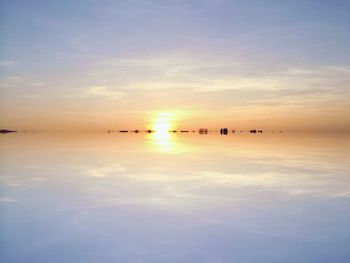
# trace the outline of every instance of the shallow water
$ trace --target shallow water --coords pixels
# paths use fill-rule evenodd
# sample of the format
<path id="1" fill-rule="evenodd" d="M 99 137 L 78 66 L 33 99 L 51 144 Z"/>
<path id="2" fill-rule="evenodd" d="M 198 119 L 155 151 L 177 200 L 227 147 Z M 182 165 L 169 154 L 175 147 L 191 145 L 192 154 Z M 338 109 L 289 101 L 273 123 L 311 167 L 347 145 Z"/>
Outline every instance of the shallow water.
<path id="1" fill-rule="evenodd" d="M 168 134 L 33 134 L 1 134 L 0 229 L 0 248 L 1 262 L 344 262 L 350 262 L 350 137 L 345 135 L 293 134 L 230 134 L 226 136 L 216 135 Z"/>

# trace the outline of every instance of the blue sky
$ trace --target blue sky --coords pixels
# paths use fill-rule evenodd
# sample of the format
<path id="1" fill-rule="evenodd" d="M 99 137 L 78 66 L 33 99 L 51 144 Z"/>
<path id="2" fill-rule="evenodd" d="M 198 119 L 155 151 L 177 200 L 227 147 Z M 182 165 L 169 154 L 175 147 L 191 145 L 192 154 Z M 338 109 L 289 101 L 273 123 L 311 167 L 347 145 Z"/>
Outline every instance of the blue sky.
<path id="1" fill-rule="evenodd" d="M 193 1 L 87 1 L 1 1 L 0 61 L 1 79 L 2 125 L 23 128 L 33 125 L 44 129 L 48 127 L 97 127 L 134 126 L 147 122 L 157 112 L 175 112 L 179 117 L 181 125 L 201 125 L 204 119 L 214 126 L 229 120 L 244 128 L 252 124 L 267 128 L 279 126 L 288 128 L 295 127 L 310 129 L 333 126 L 338 129 L 348 129 L 350 86 L 350 1 L 233 1 L 215 0 Z"/>

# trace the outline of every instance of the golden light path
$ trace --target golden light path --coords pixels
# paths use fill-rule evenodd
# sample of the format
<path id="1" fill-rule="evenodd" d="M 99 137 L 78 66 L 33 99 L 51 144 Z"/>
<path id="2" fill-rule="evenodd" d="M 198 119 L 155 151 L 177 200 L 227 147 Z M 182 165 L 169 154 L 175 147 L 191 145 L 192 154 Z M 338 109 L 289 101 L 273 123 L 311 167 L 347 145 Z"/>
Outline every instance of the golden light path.
<path id="1" fill-rule="evenodd" d="M 158 150 L 166 152 L 174 152 L 176 147 L 175 146 L 174 138 L 172 138 L 172 134 L 168 132 L 170 131 L 169 130 L 173 128 L 174 124 L 173 122 L 174 120 L 174 114 L 169 112 L 159 112 L 161 113 L 157 113 L 151 122 L 152 128 L 152 129 L 156 132 L 152 134 L 152 142 L 156 147 Z"/>
<path id="2" fill-rule="evenodd" d="M 182 144 L 179 142 L 177 136 L 170 132 L 168 132 L 176 128 L 176 122 L 178 117 L 176 113 L 172 112 L 159 112 L 151 119 L 150 128 L 156 132 L 151 133 L 150 142 L 156 149 L 158 151 L 170 153 L 177 153 L 182 152 L 185 150 Z"/>

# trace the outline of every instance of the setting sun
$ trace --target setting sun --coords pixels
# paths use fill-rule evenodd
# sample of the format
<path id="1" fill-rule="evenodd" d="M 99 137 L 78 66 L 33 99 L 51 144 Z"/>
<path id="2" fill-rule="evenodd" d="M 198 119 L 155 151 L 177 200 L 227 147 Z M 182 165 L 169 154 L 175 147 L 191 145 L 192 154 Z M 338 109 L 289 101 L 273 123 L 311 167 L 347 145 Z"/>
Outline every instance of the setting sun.
<path id="1" fill-rule="evenodd" d="M 152 128 L 158 133 L 163 133 L 167 132 L 171 129 L 173 128 L 174 124 L 174 114 L 173 114 L 169 112 L 161 112 L 163 113 L 158 113 L 152 122 Z"/>

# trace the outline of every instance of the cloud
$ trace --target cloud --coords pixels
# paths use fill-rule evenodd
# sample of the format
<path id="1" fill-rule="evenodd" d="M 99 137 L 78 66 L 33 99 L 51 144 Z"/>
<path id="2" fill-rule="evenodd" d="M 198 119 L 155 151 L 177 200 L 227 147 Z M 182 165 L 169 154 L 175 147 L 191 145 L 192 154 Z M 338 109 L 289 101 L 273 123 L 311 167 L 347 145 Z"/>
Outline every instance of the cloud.
<path id="1" fill-rule="evenodd" d="M 17 75 L 7 76 L 0 78 L 0 88 L 21 88 L 19 89 L 26 88 L 33 88 L 42 87 L 46 85 L 47 84 L 43 81 L 42 81 L 35 76 L 27 74 L 21 74 Z"/>
<path id="2" fill-rule="evenodd" d="M 226 57 L 211 55 L 199 55 L 188 52 L 180 52 L 176 54 L 172 53 L 155 55 L 136 58 L 95 58 L 94 63 L 91 67 L 87 69 L 86 76 L 93 81 L 103 81 L 112 85 L 117 85 L 126 89 L 135 89 L 148 91 L 152 90 L 185 88 L 200 92 L 217 92 L 225 90 L 238 90 L 242 89 L 249 90 L 274 91 L 287 90 L 295 91 L 298 90 L 331 88 L 341 90 L 350 90 L 350 65 L 292 66 L 274 65 L 270 63 L 265 64 L 257 61 L 245 60 L 237 56 L 232 56 Z"/>
<path id="3" fill-rule="evenodd" d="M 112 100 L 119 100 L 123 98 L 127 95 L 127 93 L 115 90 L 112 89 L 105 86 L 91 86 L 85 89 L 80 89 L 80 92 L 78 93 L 71 94 L 70 96 L 74 97 L 85 98 L 102 98 Z"/>
<path id="4" fill-rule="evenodd" d="M 346 191 L 348 192 L 345 192 L 334 195 L 335 198 L 345 198 L 350 197 L 350 191 Z"/>
<path id="5" fill-rule="evenodd" d="M 9 60 L 0 60 L 0 66 L 3 67 L 9 67 L 17 64 L 17 61 Z"/>
<path id="6" fill-rule="evenodd" d="M 118 163 L 114 163 L 108 166 L 97 168 L 88 169 L 86 172 L 87 175 L 91 177 L 99 177 L 116 176 L 120 174 L 118 173 L 122 173 L 126 171 L 128 169 L 123 165 Z"/>
<path id="7" fill-rule="evenodd" d="M 126 94 L 127 93 L 112 90 L 104 86 L 92 86 L 87 89 L 87 93 L 94 96 L 108 97 L 111 99 L 119 99 L 125 96 Z"/>
<path id="8" fill-rule="evenodd" d="M 17 201 L 11 198 L 5 197 L 1 197 L 0 199 L 0 203 L 4 203 L 15 202 Z"/>

